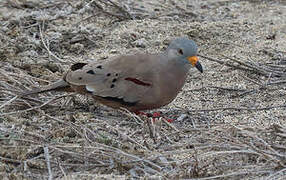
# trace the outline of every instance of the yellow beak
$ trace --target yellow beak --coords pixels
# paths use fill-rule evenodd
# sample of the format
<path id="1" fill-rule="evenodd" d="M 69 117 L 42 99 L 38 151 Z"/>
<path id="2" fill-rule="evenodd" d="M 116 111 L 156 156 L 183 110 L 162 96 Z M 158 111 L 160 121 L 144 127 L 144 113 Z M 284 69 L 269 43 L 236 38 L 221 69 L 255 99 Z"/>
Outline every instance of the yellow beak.
<path id="1" fill-rule="evenodd" d="M 198 61 L 198 57 L 196 56 L 191 56 L 187 58 L 192 65 L 195 66 Z"/>
<path id="2" fill-rule="evenodd" d="M 197 68 L 201 73 L 203 72 L 203 68 L 199 61 L 197 60 L 200 59 L 196 56 L 191 56 L 187 58 L 188 60 L 192 65 L 193 66 Z"/>

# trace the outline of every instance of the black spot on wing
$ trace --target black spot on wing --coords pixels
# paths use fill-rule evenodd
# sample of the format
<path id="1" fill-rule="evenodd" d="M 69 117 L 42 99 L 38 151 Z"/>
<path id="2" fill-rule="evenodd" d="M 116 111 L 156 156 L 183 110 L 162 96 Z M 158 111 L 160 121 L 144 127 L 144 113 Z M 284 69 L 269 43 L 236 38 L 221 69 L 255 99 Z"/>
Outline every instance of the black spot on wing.
<path id="1" fill-rule="evenodd" d="M 96 73 L 92 70 L 87 71 L 86 73 L 94 75 Z"/>
<path id="2" fill-rule="evenodd" d="M 110 76 L 112 74 L 110 73 L 109 73 L 105 76 Z"/>
<path id="3" fill-rule="evenodd" d="M 102 69 L 102 65 L 100 65 L 95 68 Z"/>
<path id="4" fill-rule="evenodd" d="M 113 83 L 110 87 L 110 88 L 114 88 L 115 86 Z"/>
<path id="5" fill-rule="evenodd" d="M 106 100 L 111 101 L 117 102 L 125 106 L 135 106 L 138 102 L 139 101 L 133 102 L 127 102 L 122 99 L 124 98 L 110 97 L 100 97 Z"/>
<path id="6" fill-rule="evenodd" d="M 112 81 L 112 83 L 116 82 L 117 80 L 115 77 Z"/>
<path id="7" fill-rule="evenodd" d="M 74 64 L 69 68 L 73 71 L 75 71 L 81 69 L 86 65 L 88 64 L 86 63 L 77 63 L 75 64 Z"/>

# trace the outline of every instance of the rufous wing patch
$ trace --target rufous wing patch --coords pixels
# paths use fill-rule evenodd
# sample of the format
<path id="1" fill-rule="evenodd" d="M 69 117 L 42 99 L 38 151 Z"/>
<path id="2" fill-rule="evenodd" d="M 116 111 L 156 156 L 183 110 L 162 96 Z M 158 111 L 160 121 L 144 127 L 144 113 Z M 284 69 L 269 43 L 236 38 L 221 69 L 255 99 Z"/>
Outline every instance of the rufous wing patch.
<path id="1" fill-rule="evenodd" d="M 140 80 L 135 78 L 128 77 L 124 79 L 127 81 L 130 81 L 138 85 L 145 86 L 151 86 L 151 84 L 146 82 L 144 82 Z"/>

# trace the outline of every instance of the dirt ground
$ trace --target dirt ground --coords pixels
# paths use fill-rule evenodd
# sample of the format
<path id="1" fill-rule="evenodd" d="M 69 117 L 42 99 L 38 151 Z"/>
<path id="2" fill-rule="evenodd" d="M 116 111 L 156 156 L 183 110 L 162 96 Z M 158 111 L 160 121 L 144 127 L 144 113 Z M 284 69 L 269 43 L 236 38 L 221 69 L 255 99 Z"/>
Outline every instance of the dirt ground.
<path id="1" fill-rule="evenodd" d="M 176 179 L 286 179 L 286 106 L 285 102 L 286 64 L 286 1 L 280 0 L 221 0 L 187 1 L 173 0 L 144 1 L 88 0 L 51 0 L 5 0 L 0 2 L 0 166 L 0 179 Z M 72 94 L 52 92 L 20 98 L 16 95 L 23 91 L 44 86 L 60 78 L 70 65 L 76 62 L 104 61 L 113 56 L 141 51 L 151 53 L 164 51 L 171 39 L 180 36 L 185 36 L 196 41 L 199 47 L 199 58 L 205 70 L 202 74 L 195 70 L 191 70 L 184 88 L 172 103 L 160 109 L 167 116 L 176 120 L 170 124 L 162 120 L 152 123 L 146 119 L 124 112 L 116 111 L 98 104 L 88 97 Z"/>

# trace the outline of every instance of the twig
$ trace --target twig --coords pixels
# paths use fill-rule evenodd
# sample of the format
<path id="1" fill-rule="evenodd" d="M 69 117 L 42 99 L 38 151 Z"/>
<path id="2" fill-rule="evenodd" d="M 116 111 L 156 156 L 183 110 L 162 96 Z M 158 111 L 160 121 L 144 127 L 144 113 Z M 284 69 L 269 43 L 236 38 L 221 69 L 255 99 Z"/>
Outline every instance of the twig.
<path id="1" fill-rule="evenodd" d="M 10 99 L 10 100 L 5 102 L 5 103 L 0 106 L 0 109 L 9 104 L 16 100 L 18 97 L 19 96 L 14 96 L 14 97 Z"/>
<path id="2" fill-rule="evenodd" d="M 209 152 L 202 154 L 199 155 L 199 158 L 217 157 L 218 155 L 231 154 L 243 153 L 244 154 L 252 154 L 259 155 L 261 154 L 257 152 L 252 150 L 233 150 L 229 151 L 219 151 Z"/>
<path id="3" fill-rule="evenodd" d="M 253 63 L 254 62 L 247 61 L 246 63 L 238 60 L 239 59 L 235 59 L 224 55 L 221 56 L 225 58 L 226 58 L 232 61 L 237 63 L 242 66 L 244 66 L 250 69 L 252 69 L 257 72 L 263 72 L 261 68 L 257 67 L 258 66 Z"/>
<path id="4" fill-rule="evenodd" d="M 246 76 L 242 75 L 241 75 L 243 78 L 261 87 L 261 86 L 265 86 L 264 85 L 261 81 L 260 83 L 259 80 L 255 79 L 257 80 L 254 80 Z"/>
<path id="5" fill-rule="evenodd" d="M 112 127 L 109 127 L 112 129 L 117 132 L 117 134 L 121 136 L 122 137 L 124 138 L 122 139 L 127 139 L 128 141 L 137 145 L 143 149 L 146 150 L 147 150 L 149 149 L 145 147 L 135 140 L 127 135 L 127 134 L 124 133 L 119 130 Z"/>
<path id="6" fill-rule="evenodd" d="M 178 5 L 175 1 L 171 0 L 169 0 L 174 7 L 175 5 L 175 8 L 177 8 L 179 12 L 183 12 L 178 14 L 179 15 L 185 15 L 183 16 L 189 15 L 195 17 L 199 16 L 198 15 L 190 11 L 185 11 L 187 10 L 183 8 Z M 167 14 L 170 15 L 172 14 Z"/>
<path id="7" fill-rule="evenodd" d="M 133 119 L 134 119 L 137 124 L 142 124 L 143 122 L 143 120 L 137 115 L 131 112 L 125 108 L 123 108 L 121 107 L 120 109 L 123 114 L 127 115 L 127 116 L 132 118 Z"/>
<path id="8" fill-rule="evenodd" d="M 258 91 L 256 89 L 252 89 L 252 90 L 247 91 L 240 94 L 234 95 L 230 97 L 234 98 L 243 97 L 244 96 L 253 92 L 254 92 Z"/>
<path id="9" fill-rule="evenodd" d="M 247 89 L 243 89 L 233 88 L 224 87 L 212 86 L 207 86 L 208 88 L 212 88 L 219 89 L 227 91 L 237 91 L 242 92 L 240 91 L 244 92 L 248 90 Z"/>
<path id="10" fill-rule="evenodd" d="M 272 85 L 276 85 L 285 84 L 286 82 L 286 80 L 282 80 L 274 82 L 269 82 L 266 84 L 267 86 Z"/>
<path id="11" fill-rule="evenodd" d="M 230 107 L 217 108 L 211 109 L 204 109 L 192 110 L 188 110 L 188 112 L 205 112 L 220 111 L 230 110 L 241 111 L 257 111 L 268 110 L 278 108 L 285 108 L 286 106 L 286 105 L 279 105 L 277 106 L 273 106 L 258 108 L 246 108 Z"/>
<path id="12" fill-rule="evenodd" d="M 40 35 L 42 43 L 47 51 L 48 51 L 49 55 L 50 55 L 60 62 L 63 62 L 61 63 L 66 62 L 64 61 L 58 57 L 53 53 L 51 52 L 44 40 L 43 33 L 42 32 L 42 28 L 40 26 L 39 24 L 39 27 Z"/>
<path id="13" fill-rule="evenodd" d="M 106 2 L 105 1 L 108 1 L 109 2 L 113 5 L 118 9 L 128 16 L 128 19 L 130 19 L 134 20 L 135 19 L 134 16 L 133 16 L 126 10 L 122 7 L 118 5 L 112 1 L 110 0 L 105 0 L 103 1 L 101 0 L 100 1 L 106 4 Z"/>
<path id="14" fill-rule="evenodd" d="M 65 179 L 67 179 L 67 177 L 65 172 L 60 162 L 58 161 L 60 160 L 57 160 L 58 166 L 59 166 L 61 171 L 63 174 Z"/>
<path id="15" fill-rule="evenodd" d="M 160 117 L 161 121 L 163 121 L 164 125 L 165 124 L 169 127 L 177 132 L 179 132 L 179 131 L 174 125 L 170 123 L 164 118 Z"/>
<path id="16" fill-rule="evenodd" d="M 109 7 L 108 8 L 109 10 L 111 6 L 112 6 L 119 10 L 123 15 L 119 14 L 116 14 L 105 10 L 98 2 L 94 1 L 93 0 L 90 4 L 92 3 L 93 4 L 102 12 L 108 15 L 116 17 L 120 20 L 124 20 L 124 18 L 128 20 L 129 19 L 134 19 L 136 18 L 132 15 L 126 10 L 122 7 L 118 5 L 114 2 L 110 0 L 97 0 L 101 3 Z"/>
<path id="17" fill-rule="evenodd" d="M 49 150 L 47 146 L 45 146 L 43 147 L 44 151 L 44 154 L 47 166 L 49 176 L 49 180 L 52 180 L 53 178 L 53 174 L 51 168 L 50 161 Z"/>
<path id="18" fill-rule="evenodd" d="M 150 137 L 156 145 L 157 142 L 156 141 L 156 136 L 155 129 L 153 121 L 153 120 L 151 117 L 150 119 L 146 117 L 145 120 L 146 124 L 147 123 L 149 131 Z"/>
<path id="19" fill-rule="evenodd" d="M 267 179 L 276 179 L 275 176 L 279 175 L 277 174 L 282 174 L 280 175 L 284 174 L 284 173 L 286 170 L 286 168 L 284 168 L 274 173 L 267 177 Z"/>
<path id="20" fill-rule="evenodd" d="M 75 124 L 70 122 L 66 122 L 57 118 L 51 116 L 47 114 L 43 114 L 46 116 L 51 119 L 63 124 L 67 125 L 76 132 L 79 136 L 84 137 L 84 135 L 79 131 L 74 127 L 81 127 Z"/>
<path id="21" fill-rule="evenodd" d="M 45 106 L 55 100 L 68 96 L 71 96 L 69 95 L 60 95 L 62 96 L 55 97 L 49 100 L 43 104 L 39 106 L 34 107 L 26 109 L 21 111 L 17 111 L 5 113 L 0 113 L 0 116 L 2 116 L 14 114 L 26 112 L 40 108 L 44 107 Z"/>
<path id="22" fill-rule="evenodd" d="M 0 159 L 2 162 L 11 163 L 21 164 L 22 162 L 18 160 L 7 158 L 0 156 Z"/>
<path id="23" fill-rule="evenodd" d="M 261 71 L 254 68 L 249 68 L 249 66 L 244 67 L 242 66 L 238 66 L 233 64 L 226 61 L 219 60 L 214 58 L 209 57 L 204 55 L 198 54 L 198 56 L 202 57 L 208 60 L 219 63 L 220 64 L 228 66 L 234 68 L 246 71 L 248 71 L 259 74 L 264 76 L 268 76 L 270 74 L 265 72 L 266 71 Z M 242 65 L 246 64 L 244 63 L 240 64 Z"/>
<path id="24" fill-rule="evenodd" d="M 197 180 L 203 180 L 218 179 L 229 179 L 229 177 L 233 176 L 237 176 L 237 177 L 248 174 L 263 174 L 270 173 L 274 170 L 272 169 L 268 169 L 270 170 L 262 170 L 258 171 L 257 169 L 257 171 L 249 170 L 250 171 L 244 170 L 235 172 L 226 174 L 219 175 L 207 177 L 201 178 L 197 178 Z"/>

